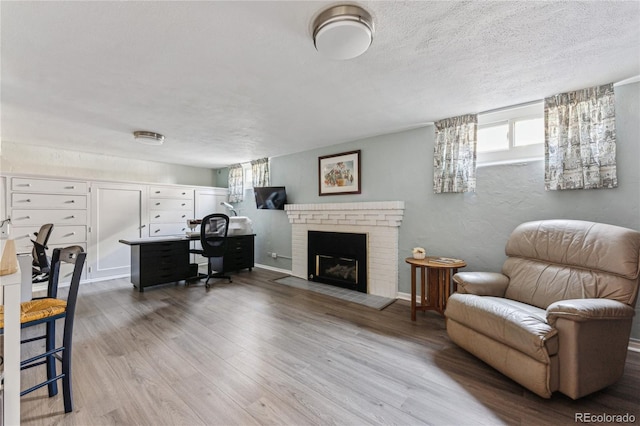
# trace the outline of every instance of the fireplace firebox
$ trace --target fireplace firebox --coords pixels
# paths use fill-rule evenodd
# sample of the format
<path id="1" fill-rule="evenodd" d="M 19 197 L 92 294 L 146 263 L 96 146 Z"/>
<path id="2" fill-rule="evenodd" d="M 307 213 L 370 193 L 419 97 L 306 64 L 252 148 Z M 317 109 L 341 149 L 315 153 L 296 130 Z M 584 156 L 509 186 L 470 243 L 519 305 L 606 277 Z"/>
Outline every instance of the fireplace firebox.
<path id="1" fill-rule="evenodd" d="M 311 281 L 324 283 L 367 293 L 367 234 L 353 233 L 308 231 L 308 276 Z"/>

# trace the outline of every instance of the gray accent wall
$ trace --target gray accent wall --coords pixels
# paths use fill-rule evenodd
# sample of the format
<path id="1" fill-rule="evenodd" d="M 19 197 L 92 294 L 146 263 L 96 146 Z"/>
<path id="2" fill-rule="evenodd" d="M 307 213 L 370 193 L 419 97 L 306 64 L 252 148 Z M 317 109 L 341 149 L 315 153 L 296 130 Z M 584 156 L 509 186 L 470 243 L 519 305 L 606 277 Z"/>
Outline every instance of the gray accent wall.
<path id="1" fill-rule="evenodd" d="M 587 220 L 608 223 L 640 230 L 640 82 L 616 87 L 616 120 L 617 132 L 618 188 L 597 190 L 544 191 L 544 160 L 514 164 L 480 167 L 477 171 L 477 189 L 475 193 L 457 194 L 434 194 L 432 187 L 434 127 L 430 126 L 346 143 L 316 150 L 271 158 L 272 185 L 286 185 L 289 203 L 355 202 L 360 201 L 404 201 L 406 208 L 399 236 L 399 293 L 410 293 L 409 267 L 404 262 L 415 246 L 425 247 L 428 254 L 461 258 L 468 262 L 465 271 L 499 271 L 505 258 L 504 247 L 509 234 L 520 223 L 532 220 L 558 218 Z M 248 190 L 246 200 L 239 205 L 241 215 L 247 215 L 252 219 L 256 235 L 256 263 L 291 270 L 291 261 L 285 258 L 271 258 L 267 252 L 291 257 L 291 229 L 285 211 L 256 211 L 252 190 Z M 318 196 L 318 156 L 361 149 L 362 193 L 357 195 Z M 635 318 L 632 336 L 640 340 L 640 312 Z M 218 175 L 220 185 L 225 186 L 222 178 Z"/>

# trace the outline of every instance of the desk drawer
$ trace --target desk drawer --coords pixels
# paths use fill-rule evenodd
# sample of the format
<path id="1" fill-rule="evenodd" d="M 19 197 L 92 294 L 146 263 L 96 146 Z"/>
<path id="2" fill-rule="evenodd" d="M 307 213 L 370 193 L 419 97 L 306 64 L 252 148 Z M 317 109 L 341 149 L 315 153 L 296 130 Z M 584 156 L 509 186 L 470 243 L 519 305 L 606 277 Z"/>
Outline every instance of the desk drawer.
<path id="1" fill-rule="evenodd" d="M 29 209 L 34 208 L 67 209 L 86 209 L 87 204 L 85 195 L 60 195 L 40 194 L 18 193 L 12 193 L 12 207 L 17 208 Z"/>
<path id="2" fill-rule="evenodd" d="M 88 189 L 87 182 L 55 180 L 24 178 L 12 178 L 12 191 L 29 192 L 57 193 L 68 194 L 86 194 Z"/>
<path id="3" fill-rule="evenodd" d="M 142 259 L 151 259 L 168 256 L 178 256 L 189 253 L 189 242 L 185 240 L 180 242 L 172 242 L 152 244 L 141 246 L 140 255 Z"/>
<path id="4" fill-rule="evenodd" d="M 13 226 L 18 226 L 35 225 L 40 226 L 47 223 L 52 223 L 55 225 L 79 225 L 87 223 L 87 210 L 29 210 L 13 209 L 11 221 Z"/>

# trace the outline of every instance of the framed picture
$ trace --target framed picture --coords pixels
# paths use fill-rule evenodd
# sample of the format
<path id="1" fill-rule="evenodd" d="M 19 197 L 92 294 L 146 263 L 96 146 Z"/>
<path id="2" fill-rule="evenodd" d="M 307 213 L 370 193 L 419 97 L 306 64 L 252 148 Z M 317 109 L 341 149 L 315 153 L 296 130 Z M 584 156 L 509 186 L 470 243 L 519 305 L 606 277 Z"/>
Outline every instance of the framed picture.
<path id="1" fill-rule="evenodd" d="M 319 195 L 357 194 L 361 193 L 360 172 L 360 156 L 361 150 L 319 157 Z"/>

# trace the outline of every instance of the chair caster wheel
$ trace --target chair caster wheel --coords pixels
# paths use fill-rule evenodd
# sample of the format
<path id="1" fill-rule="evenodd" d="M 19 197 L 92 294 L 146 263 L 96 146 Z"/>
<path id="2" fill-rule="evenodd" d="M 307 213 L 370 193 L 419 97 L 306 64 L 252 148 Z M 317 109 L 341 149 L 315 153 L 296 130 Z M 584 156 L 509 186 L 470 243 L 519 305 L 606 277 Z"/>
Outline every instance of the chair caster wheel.
<path id="1" fill-rule="evenodd" d="M 208 290 L 210 287 L 210 285 L 209 284 L 205 284 L 205 288 Z"/>

